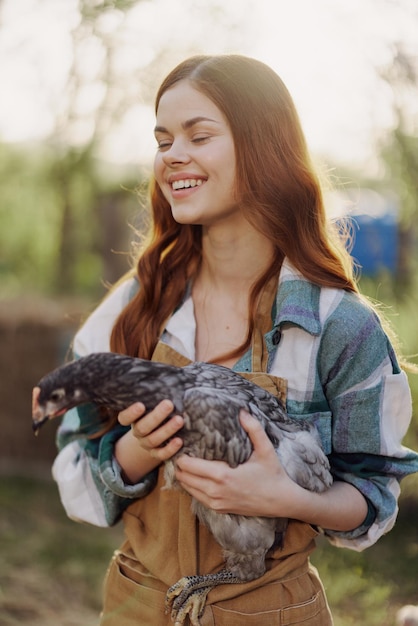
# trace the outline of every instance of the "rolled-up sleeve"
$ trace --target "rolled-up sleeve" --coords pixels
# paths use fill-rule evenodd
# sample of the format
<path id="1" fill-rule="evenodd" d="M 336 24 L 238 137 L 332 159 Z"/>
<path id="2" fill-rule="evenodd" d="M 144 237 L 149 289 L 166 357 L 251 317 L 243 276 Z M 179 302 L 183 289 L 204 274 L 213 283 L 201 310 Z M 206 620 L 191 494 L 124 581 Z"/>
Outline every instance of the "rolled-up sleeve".
<path id="1" fill-rule="evenodd" d="M 375 314 L 366 307 L 355 306 L 355 310 L 346 309 L 344 319 L 337 317 L 331 321 L 323 338 L 320 357 L 322 382 L 332 414 L 332 451 L 329 457 L 334 478 L 352 484 L 363 494 L 368 504 L 368 515 L 361 526 L 349 532 L 324 530 L 332 543 L 360 551 L 373 544 L 393 527 L 397 517 L 400 482 L 407 475 L 418 471 L 418 455 L 401 444 L 412 418 L 412 406 L 410 390 L 406 374 L 400 369 L 392 347 Z"/>
<path id="2" fill-rule="evenodd" d="M 90 523 L 99 526 L 110 526 L 117 522 L 128 505 L 136 498 L 144 497 L 154 488 L 157 478 L 156 472 L 152 472 L 137 484 L 131 485 L 124 482 L 120 467 L 114 456 L 114 448 L 116 441 L 126 433 L 128 428 L 121 426 L 116 426 L 102 436 L 93 436 L 103 428 L 103 422 L 98 408 L 91 404 L 72 409 L 65 414 L 57 433 L 57 444 L 59 452 L 54 462 L 52 470 L 53 478 L 57 482 L 61 500 L 68 516 L 77 521 Z M 134 280 L 127 280 L 112 292 L 93 313 L 76 335 L 74 341 L 74 353 L 75 359 L 95 351 L 109 351 L 109 338 L 115 320 L 137 287 Z"/>
<path id="3" fill-rule="evenodd" d="M 75 521 L 84 522 L 103 527 L 114 525 L 120 518 L 123 512 L 134 499 L 144 497 L 154 488 L 157 478 L 157 472 L 151 472 L 135 485 L 126 484 L 123 479 L 121 469 L 114 456 L 114 444 L 128 429 L 123 427 L 118 427 L 98 438 L 89 439 L 89 431 L 93 431 L 101 423 L 96 407 L 89 404 L 70 411 L 66 414 L 58 431 L 57 439 L 59 451 L 52 468 L 53 479 L 57 482 L 61 501 L 68 516 Z"/>

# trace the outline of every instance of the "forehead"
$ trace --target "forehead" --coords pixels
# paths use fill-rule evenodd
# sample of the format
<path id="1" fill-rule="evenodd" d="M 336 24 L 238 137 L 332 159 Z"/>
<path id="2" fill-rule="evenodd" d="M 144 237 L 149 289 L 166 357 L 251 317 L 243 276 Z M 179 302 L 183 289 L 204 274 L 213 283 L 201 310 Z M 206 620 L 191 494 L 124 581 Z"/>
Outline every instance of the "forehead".
<path id="1" fill-rule="evenodd" d="M 194 118 L 201 117 L 206 117 L 227 124 L 227 121 L 222 112 L 212 100 L 196 88 L 187 80 L 182 80 L 164 92 L 159 101 L 156 118 L 158 122 L 163 123 L 177 118 L 181 122 Z"/>

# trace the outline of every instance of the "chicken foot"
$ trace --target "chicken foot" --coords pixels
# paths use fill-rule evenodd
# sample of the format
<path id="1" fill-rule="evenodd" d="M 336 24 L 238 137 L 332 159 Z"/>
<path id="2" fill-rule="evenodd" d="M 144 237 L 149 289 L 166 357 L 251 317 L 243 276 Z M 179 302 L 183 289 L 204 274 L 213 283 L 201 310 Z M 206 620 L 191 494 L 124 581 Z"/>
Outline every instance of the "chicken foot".
<path id="1" fill-rule="evenodd" d="M 237 577 L 229 570 L 222 570 L 218 573 L 199 576 L 185 576 L 169 588 L 166 595 L 165 606 L 166 613 L 171 612 L 171 617 L 176 626 L 182 626 L 188 614 L 192 626 L 200 626 L 200 618 L 204 611 L 207 595 L 212 588 L 220 584 L 235 583 L 241 583 L 244 581 Z"/>

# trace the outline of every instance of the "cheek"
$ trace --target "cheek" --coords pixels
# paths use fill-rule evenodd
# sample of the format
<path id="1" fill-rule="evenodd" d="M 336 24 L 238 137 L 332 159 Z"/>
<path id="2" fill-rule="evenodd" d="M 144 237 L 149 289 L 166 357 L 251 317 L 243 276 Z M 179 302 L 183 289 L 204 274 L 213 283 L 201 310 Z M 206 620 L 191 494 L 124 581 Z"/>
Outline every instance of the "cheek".
<path id="1" fill-rule="evenodd" d="M 238 199 L 237 187 L 236 174 L 235 168 L 233 168 L 230 173 L 228 177 L 228 178 L 225 179 L 225 189 L 228 190 L 231 197 L 235 201 L 239 200 Z"/>
<path id="2" fill-rule="evenodd" d="M 222 169 L 224 173 L 224 184 L 225 188 L 229 189 L 231 194 L 236 201 L 237 195 L 236 191 L 237 187 L 236 174 L 237 167 L 236 166 L 236 159 L 235 150 L 230 145 L 226 148 L 221 156 L 222 160 Z"/>

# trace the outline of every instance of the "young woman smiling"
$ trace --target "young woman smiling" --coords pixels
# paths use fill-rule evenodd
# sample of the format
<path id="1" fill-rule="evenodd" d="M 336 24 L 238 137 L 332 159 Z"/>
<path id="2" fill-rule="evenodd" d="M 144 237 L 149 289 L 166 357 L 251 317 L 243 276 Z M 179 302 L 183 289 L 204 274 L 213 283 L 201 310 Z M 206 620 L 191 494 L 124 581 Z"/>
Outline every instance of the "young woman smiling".
<path id="1" fill-rule="evenodd" d="M 164 592 L 181 577 L 221 570 L 224 555 L 210 534 L 190 511 L 190 495 L 216 511 L 249 516 L 286 517 L 291 519 L 284 545 L 269 552 L 266 574 L 251 583 L 219 586 L 210 592 L 199 623 L 220 625 L 249 624 L 301 624 L 326 626 L 333 623 L 322 585 L 308 558 L 321 531 L 337 546 L 362 550 L 376 541 L 395 524 L 400 478 L 418 470 L 418 456 L 400 445 L 412 415 L 408 381 L 374 310 L 358 293 L 350 257 L 326 216 L 321 192 L 292 99 L 279 77 L 263 63 L 238 55 L 191 57 L 174 69 L 163 82 L 156 97 L 156 154 L 150 201 L 153 220 L 149 240 L 139 255 L 135 269 L 109 295 L 78 332 L 73 347 L 77 356 L 104 349 L 179 365 L 195 360 L 215 362 L 258 377 L 269 390 L 286 381 L 286 409 L 291 416 L 316 423 L 335 481 L 323 494 L 311 493 L 290 480 L 259 423 L 243 412 L 241 421 L 253 444 L 251 459 L 233 470 L 225 463 L 181 456 L 177 464 L 177 477 L 186 493 L 163 490 L 163 462 L 181 449 L 182 416 L 173 415 L 171 401 L 164 401 L 148 414 L 140 402 L 123 411 L 104 434 L 99 413 L 90 408 L 67 413 L 59 434 L 60 452 L 53 466 L 65 508 L 72 518 L 103 526 L 111 525 L 123 517 L 127 538 L 112 560 L 106 580 L 102 624 L 131 626 L 145 623 L 155 626 L 172 623 L 164 611 Z M 86 440 L 85 436 L 100 430 L 100 435 Z"/>

